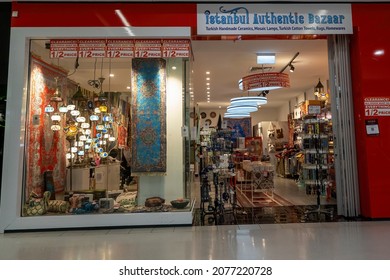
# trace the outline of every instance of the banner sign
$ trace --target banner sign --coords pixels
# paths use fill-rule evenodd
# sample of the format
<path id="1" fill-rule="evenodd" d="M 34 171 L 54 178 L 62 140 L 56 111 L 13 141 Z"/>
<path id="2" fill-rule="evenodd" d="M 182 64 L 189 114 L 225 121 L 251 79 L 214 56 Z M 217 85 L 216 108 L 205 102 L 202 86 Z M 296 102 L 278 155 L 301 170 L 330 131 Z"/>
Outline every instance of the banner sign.
<path id="1" fill-rule="evenodd" d="M 79 57 L 102 58 L 126 58 L 141 57 L 145 58 L 190 57 L 190 40 L 186 39 L 102 39 L 60 39 L 58 40 L 50 40 L 50 58 L 74 58 Z"/>
<path id="2" fill-rule="evenodd" d="M 197 29 L 198 35 L 252 35 L 271 34 L 275 35 L 296 34 L 353 34 L 351 8 L 351 4 L 295 4 L 291 5 L 285 4 L 278 5 L 272 4 L 252 4 L 239 3 L 235 4 L 197 4 Z"/>
<path id="3" fill-rule="evenodd" d="M 366 97 L 364 100 L 365 112 L 365 116 L 390 116 L 390 97 Z"/>

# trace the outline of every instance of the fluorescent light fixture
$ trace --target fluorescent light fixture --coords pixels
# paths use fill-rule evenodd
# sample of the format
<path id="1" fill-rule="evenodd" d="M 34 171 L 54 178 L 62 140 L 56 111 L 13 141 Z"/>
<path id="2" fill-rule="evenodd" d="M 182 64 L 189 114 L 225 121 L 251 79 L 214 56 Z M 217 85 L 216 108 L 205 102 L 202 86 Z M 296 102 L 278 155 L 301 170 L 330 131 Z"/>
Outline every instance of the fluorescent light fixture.
<path id="1" fill-rule="evenodd" d="M 257 64 L 275 64 L 275 53 L 257 53 Z"/>

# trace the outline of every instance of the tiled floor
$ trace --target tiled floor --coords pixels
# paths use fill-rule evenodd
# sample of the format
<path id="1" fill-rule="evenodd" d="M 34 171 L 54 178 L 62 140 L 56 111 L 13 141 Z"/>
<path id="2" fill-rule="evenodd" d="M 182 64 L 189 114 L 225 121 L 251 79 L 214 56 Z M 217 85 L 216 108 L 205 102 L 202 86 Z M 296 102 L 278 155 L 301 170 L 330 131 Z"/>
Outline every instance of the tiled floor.
<path id="1" fill-rule="evenodd" d="M 232 225 L 201 227 L 134 228 L 118 229 L 99 229 L 84 231 L 27 232 L 0 234 L 0 259 L 5 260 L 143 260 L 189 260 L 193 259 L 202 260 L 214 259 L 215 260 L 234 259 L 249 260 L 341 260 L 348 259 L 353 260 L 390 259 L 390 221 L 367 221 L 363 222 L 307 223 L 244 225 Z"/>
<path id="2" fill-rule="evenodd" d="M 246 214 L 242 213 L 236 224 L 202 226 L 104 229 L 10 233 L 0 234 L 0 259 L 5 260 L 112 260 L 223 260 L 228 259 L 255 260 L 353 260 L 390 259 L 390 221 L 351 221 L 325 222 L 321 219 L 314 222 L 300 220 L 300 216 L 292 212 L 285 214 L 286 208 L 265 207 L 256 211 L 248 210 Z M 277 185 L 276 192 L 290 201 L 299 204 L 307 203 L 313 205 L 313 200 L 305 194 L 292 181 L 280 180 Z M 199 184 L 194 184 L 194 194 L 199 193 Z"/>

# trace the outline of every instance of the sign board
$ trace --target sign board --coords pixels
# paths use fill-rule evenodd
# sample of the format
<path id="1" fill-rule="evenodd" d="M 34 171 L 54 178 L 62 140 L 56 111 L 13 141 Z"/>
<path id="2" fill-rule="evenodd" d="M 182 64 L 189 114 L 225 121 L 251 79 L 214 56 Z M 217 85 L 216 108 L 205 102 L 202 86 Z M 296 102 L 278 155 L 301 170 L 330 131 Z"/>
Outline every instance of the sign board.
<path id="1" fill-rule="evenodd" d="M 91 58 L 127 58 L 138 57 L 149 58 L 190 57 L 190 40 L 186 39 L 102 39 L 60 39 L 58 40 L 50 40 L 50 58 L 74 58 L 78 57 Z"/>
<path id="2" fill-rule="evenodd" d="M 390 116 L 390 97 L 367 97 L 364 99 L 365 115 L 366 116 Z"/>
<path id="3" fill-rule="evenodd" d="M 374 135 L 379 135 L 379 129 L 378 120 L 376 119 L 368 119 L 370 120 L 365 120 L 366 128 L 367 135 L 373 136 Z"/>
<path id="4" fill-rule="evenodd" d="M 224 35 L 228 34 L 237 35 L 271 34 L 275 35 L 296 34 L 353 34 L 351 4 L 279 4 L 249 4 L 245 3 L 225 4 L 197 4 L 197 31 L 199 35 Z"/>

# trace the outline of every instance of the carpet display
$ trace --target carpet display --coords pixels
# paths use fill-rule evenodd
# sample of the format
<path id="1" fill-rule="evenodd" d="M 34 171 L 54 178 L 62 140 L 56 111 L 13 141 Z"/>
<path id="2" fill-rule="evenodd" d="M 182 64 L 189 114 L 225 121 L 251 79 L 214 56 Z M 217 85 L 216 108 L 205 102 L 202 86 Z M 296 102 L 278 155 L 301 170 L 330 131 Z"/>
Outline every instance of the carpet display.
<path id="1" fill-rule="evenodd" d="M 229 128 L 234 129 L 234 132 L 232 138 L 236 139 L 239 137 L 252 137 L 252 133 L 251 118 L 233 119 L 228 118 L 223 120 L 226 121 L 228 129 Z"/>
<path id="2" fill-rule="evenodd" d="M 75 90 L 76 86 L 66 78 L 66 73 L 59 69 L 42 61 L 34 56 L 32 56 L 30 65 L 31 71 L 29 93 L 30 97 L 28 106 L 28 118 L 26 126 L 27 132 L 27 136 L 26 147 L 27 151 L 26 156 L 26 195 L 34 191 L 38 196 L 42 196 L 44 191 L 44 172 L 49 170 L 53 171 L 53 179 L 55 192 L 63 191 L 65 186 L 66 170 L 66 160 L 64 156 L 66 148 L 66 142 L 64 134 L 54 132 L 50 129 L 51 123 L 49 115 L 44 113 L 45 107 L 50 103 L 50 99 L 54 94 L 56 87 L 55 79 L 57 76 L 63 95 L 68 91 Z"/>
<path id="3" fill-rule="evenodd" d="M 131 134 L 132 140 L 132 174 L 141 176 L 156 175 L 165 175 L 166 169 L 166 61 L 160 58 L 140 59 L 136 58 L 132 60 L 132 110 L 131 114 L 132 124 Z"/>

